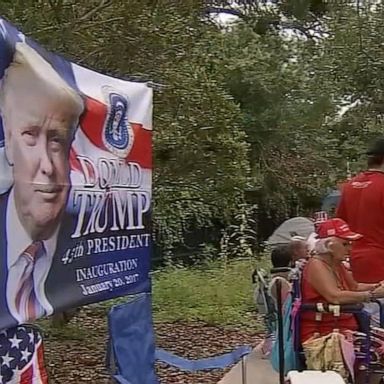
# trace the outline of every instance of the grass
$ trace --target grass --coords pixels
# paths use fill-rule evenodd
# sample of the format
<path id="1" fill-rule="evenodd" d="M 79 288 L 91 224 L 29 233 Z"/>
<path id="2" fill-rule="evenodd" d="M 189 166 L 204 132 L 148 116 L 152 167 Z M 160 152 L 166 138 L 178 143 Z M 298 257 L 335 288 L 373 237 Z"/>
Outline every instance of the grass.
<path id="1" fill-rule="evenodd" d="M 255 266 L 250 260 L 237 260 L 226 264 L 215 262 L 199 268 L 167 268 L 156 273 L 153 280 L 153 309 L 155 321 L 163 322 L 184 321 L 203 321 L 209 324 L 224 326 L 252 326 L 257 328 L 261 326 L 255 319 L 255 307 L 253 299 L 253 288 L 251 280 L 251 275 Z"/>
<path id="2" fill-rule="evenodd" d="M 255 308 L 251 276 L 255 266 L 255 262 L 249 260 L 233 260 L 227 263 L 215 261 L 198 267 L 167 267 L 156 272 L 153 276 L 153 316 L 155 322 L 171 322 L 180 321 L 185 322 L 202 321 L 210 325 L 234 327 L 239 328 L 243 327 L 252 328 L 256 331 L 262 330 L 262 325 L 255 315 Z M 45 319 L 37 322 L 44 330 L 46 335 L 62 340 L 86 340 L 89 336 L 89 331 L 79 323 L 71 323 L 62 328 L 52 327 L 50 320 Z M 94 304 L 88 307 L 91 312 L 100 319 L 106 317 L 109 310 L 113 305 L 126 302 L 128 297 L 123 297 L 108 301 Z M 258 260 L 258 266 L 267 266 L 267 262 Z"/>
<path id="3" fill-rule="evenodd" d="M 37 324 L 42 328 L 44 332 L 44 336 L 46 339 L 59 340 L 70 340 L 85 341 L 89 339 L 92 335 L 92 333 L 80 325 L 78 324 L 73 324 L 69 323 L 64 326 L 60 327 L 53 327 L 50 321 L 46 319 L 40 320 Z"/>

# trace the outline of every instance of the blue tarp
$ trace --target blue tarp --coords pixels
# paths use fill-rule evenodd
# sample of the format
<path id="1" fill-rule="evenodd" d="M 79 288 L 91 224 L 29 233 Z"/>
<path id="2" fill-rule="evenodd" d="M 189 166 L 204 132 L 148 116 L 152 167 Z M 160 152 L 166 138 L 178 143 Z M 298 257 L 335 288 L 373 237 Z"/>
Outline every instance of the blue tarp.
<path id="1" fill-rule="evenodd" d="M 331 210 L 336 208 L 340 199 L 341 193 L 339 190 L 333 190 L 324 198 L 322 202 L 322 206 L 321 210 L 324 211 L 330 212 Z"/>

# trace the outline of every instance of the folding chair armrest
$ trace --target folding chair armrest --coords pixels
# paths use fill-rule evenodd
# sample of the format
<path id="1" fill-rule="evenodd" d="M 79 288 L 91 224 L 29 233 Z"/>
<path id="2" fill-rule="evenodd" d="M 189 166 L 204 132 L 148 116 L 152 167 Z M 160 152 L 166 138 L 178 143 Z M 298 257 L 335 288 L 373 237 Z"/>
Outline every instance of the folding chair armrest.
<path id="1" fill-rule="evenodd" d="M 375 303 L 379 306 L 379 317 L 380 327 L 384 328 L 384 302 L 380 300 L 376 299 L 371 301 Z"/>
<path id="2" fill-rule="evenodd" d="M 270 271 L 271 274 L 280 273 L 284 273 L 289 272 L 293 269 L 289 267 L 280 267 L 278 268 L 272 268 Z"/>
<path id="3" fill-rule="evenodd" d="M 345 313 L 357 313 L 362 311 L 363 307 L 364 307 L 362 303 L 354 304 L 346 304 L 338 305 L 327 303 L 321 303 L 322 305 L 321 304 L 322 309 L 320 309 L 319 303 L 304 303 L 302 304 L 301 305 L 301 311 L 323 312 L 330 312 L 332 308 L 336 307 L 340 307 L 340 312 Z"/>

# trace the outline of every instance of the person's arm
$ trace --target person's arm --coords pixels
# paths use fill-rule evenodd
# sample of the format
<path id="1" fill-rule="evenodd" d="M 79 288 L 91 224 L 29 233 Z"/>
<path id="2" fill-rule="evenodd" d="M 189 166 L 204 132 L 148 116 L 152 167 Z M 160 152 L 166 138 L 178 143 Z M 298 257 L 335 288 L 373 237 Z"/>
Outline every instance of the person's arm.
<path id="1" fill-rule="evenodd" d="M 375 289 L 381 285 L 379 284 L 374 284 L 362 283 L 358 283 L 357 291 L 371 291 Z"/>
<path id="2" fill-rule="evenodd" d="M 319 294 L 324 297 L 326 301 L 332 304 L 350 304 L 367 302 L 371 299 L 371 295 L 370 291 L 345 291 L 338 288 L 335 277 L 333 274 L 325 264 L 319 260 L 312 260 L 310 264 L 307 267 L 307 277 L 308 281 Z"/>
<path id="3" fill-rule="evenodd" d="M 360 283 L 356 282 L 353 277 L 352 274 L 345 271 L 345 278 L 347 281 L 348 286 L 349 286 L 352 291 L 360 291 L 358 292 L 367 291 L 371 291 L 380 286 L 380 284 L 376 284 Z"/>

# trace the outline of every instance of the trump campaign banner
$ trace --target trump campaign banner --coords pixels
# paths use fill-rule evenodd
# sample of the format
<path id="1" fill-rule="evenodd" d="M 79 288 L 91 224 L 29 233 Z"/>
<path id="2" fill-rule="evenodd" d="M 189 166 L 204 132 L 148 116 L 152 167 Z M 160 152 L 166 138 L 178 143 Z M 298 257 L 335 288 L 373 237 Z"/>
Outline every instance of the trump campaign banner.
<path id="1" fill-rule="evenodd" d="M 150 290 L 149 274 L 151 247 L 150 221 L 151 217 L 151 166 L 152 90 L 144 83 L 125 81 L 103 75 L 77 65 L 47 51 L 20 32 L 5 20 L 0 19 L 0 271 L 0 330 L 74 307 Z"/>

